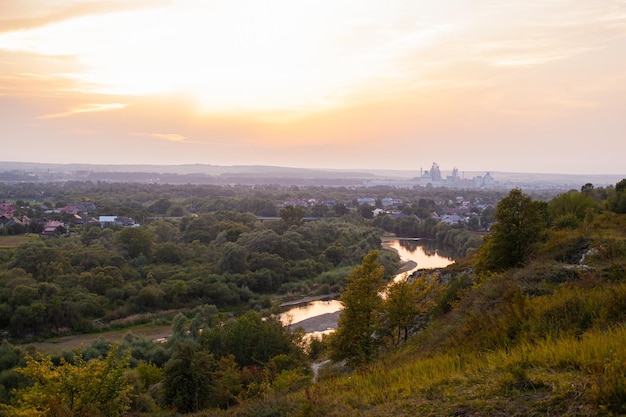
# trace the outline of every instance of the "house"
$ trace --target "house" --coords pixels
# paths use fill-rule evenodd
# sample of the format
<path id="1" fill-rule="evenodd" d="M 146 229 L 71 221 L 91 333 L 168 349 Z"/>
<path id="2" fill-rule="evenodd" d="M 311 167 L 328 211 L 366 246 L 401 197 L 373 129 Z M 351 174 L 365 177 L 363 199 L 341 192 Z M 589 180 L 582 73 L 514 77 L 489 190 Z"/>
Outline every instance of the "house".
<path id="1" fill-rule="evenodd" d="M 9 227 L 14 225 L 23 226 L 28 226 L 32 220 L 25 215 L 21 217 L 6 214 L 2 214 L 4 215 L 0 215 L 0 227 Z"/>
<path id="2" fill-rule="evenodd" d="M 364 198 L 357 198 L 357 201 L 359 205 L 363 205 L 366 204 L 371 206 L 375 206 L 376 202 L 376 199 L 371 197 L 366 197 Z"/>
<path id="3" fill-rule="evenodd" d="M 65 233 L 67 229 L 67 225 L 61 221 L 51 220 L 46 223 L 42 232 L 42 235 L 47 236 L 51 236 L 59 234 Z"/>
<path id="4" fill-rule="evenodd" d="M 406 213 L 398 211 L 394 211 L 390 213 L 393 218 L 406 218 L 410 216 L 406 214 Z"/>
<path id="5" fill-rule="evenodd" d="M 16 210 L 16 209 L 13 205 L 6 203 L 0 203 L 0 214 L 5 214 L 12 215 Z"/>
<path id="6" fill-rule="evenodd" d="M 12 217 L 12 216 L 7 214 L 3 214 L 1 215 L 0 216 L 0 226 L 4 227 Z"/>
<path id="7" fill-rule="evenodd" d="M 79 209 L 77 206 L 73 205 L 67 205 L 64 207 L 62 207 L 58 209 L 59 212 L 64 213 L 69 213 L 74 215 L 78 214 L 80 210 Z"/>
<path id="8" fill-rule="evenodd" d="M 99 216 L 99 220 L 100 226 L 104 228 L 107 227 L 117 226 L 126 227 L 133 227 L 138 226 L 132 218 L 124 216 Z"/>
<path id="9" fill-rule="evenodd" d="M 459 215 L 455 214 L 451 214 L 453 215 L 445 215 L 440 218 L 440 222 L 451 225 L 455 224 L 460 223 L 462 219 Z"/>

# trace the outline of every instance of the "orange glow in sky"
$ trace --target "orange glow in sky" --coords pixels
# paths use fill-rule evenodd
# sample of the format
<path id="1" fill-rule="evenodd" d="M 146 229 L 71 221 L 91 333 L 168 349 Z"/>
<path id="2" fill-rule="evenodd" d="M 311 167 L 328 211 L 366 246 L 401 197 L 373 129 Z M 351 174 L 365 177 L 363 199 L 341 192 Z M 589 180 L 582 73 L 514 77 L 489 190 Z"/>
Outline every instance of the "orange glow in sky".
<path id="1" fill-rule="evenodd" d="M 0 119 L 3 144 L 19 143 L 23 153 L 6 154 L 2 159 L 35 162 L 148 163 L 159 164 L 206 163 L 219 165 L 254 164 L 330 168 L 370 168 L 416 170 L 437 161 L 443 169 L 604 174 L 625 174 L 623 159 L 626 147 L 626 0 L 517 1 L 513 0 L 292 1 L 126 0 L 59 0 L 48 2 L 22 0 L 0 2 Z"/>

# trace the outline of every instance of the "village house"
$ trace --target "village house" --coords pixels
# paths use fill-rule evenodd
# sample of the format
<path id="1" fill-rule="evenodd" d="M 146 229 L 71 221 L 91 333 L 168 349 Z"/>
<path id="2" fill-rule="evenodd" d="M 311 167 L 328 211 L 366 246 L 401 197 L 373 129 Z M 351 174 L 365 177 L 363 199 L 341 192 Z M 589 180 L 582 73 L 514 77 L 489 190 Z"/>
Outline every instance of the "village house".
<path id="1" fill-rule="evenodd" d="M 102 228 L 109 227 L 117 226 L 122 227 L 133 227 L 140 226 L 132 218 L 124 216 L 99 216 L 99 223 Z"/>
<path id="2" fill-rule="evenodd" d="M 41 234 L 44 236 L 52 236 L 66 233 L 68 229 L 66 224 L 60 221 L 55 220 L 51 220 L 46 223 L 43 230 Z"/>
<path id="3" fill-rule="evenodd" d="M 16 210 L 16 209 L 13 205 L 6 203 L 0 203 L 0 214 L 5 215 L 12 215 Z"/>

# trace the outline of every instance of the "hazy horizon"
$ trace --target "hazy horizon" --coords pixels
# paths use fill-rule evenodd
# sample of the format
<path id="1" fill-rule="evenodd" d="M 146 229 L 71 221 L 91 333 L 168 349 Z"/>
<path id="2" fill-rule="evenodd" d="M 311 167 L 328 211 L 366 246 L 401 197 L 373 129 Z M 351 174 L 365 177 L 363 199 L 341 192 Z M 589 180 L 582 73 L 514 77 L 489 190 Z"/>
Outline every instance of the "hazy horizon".
<path id="1" fill-rule="evenodd" d="M 323 169 L 421 171 L 436 161 L 443 170 L 589 175 L 624 175 L 626 148 L 626 0 L 529 1 L 498 0 L 425 2 L 392 0 L 387 2 L 344 0 L 329 2 L 273 0 L 269 1 L 133 0 L 104 2 L 95 0 L 58 0 L 54 2 L 24 1 L 0 3 L 0 118 L 6 160 L 19 162 L 154 165 L 206 164 L 223 166 L 254 165 Z"/>

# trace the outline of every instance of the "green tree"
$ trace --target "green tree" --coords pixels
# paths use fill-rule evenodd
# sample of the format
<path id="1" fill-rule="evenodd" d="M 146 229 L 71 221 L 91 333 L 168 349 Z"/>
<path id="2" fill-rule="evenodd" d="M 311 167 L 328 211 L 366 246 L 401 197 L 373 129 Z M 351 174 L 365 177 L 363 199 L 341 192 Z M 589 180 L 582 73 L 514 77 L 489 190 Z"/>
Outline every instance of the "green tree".
<path id="1" fill-rule="evenodd" d="M 154 260 L 158 263 L 162 263 L 179 264 L 183 262 L 183 254 L 180 246 L 175 243 L 171 242 L 165 242 L 157 245 L 154 254 Z"/>
<path id="2" fill-rule="evenodd" d="M 239 366 L 259 365 L 268 363 L 270 359 L 278 355 L 283 354 L 298 356 L 303 353 L 298 351 L 295 336 L 285 328 L 279 320 L 271 318 L 263 319 L 257 312 L 249 311 L 239 317 L 203 332 L 200 337 L 201 344 L 219 358 L 227 356 L 232 354 Z"/>
<path id="3" fill-rule="evenodd" d="M 591 183 L 587 183 L 581 187 L 581 192 L 586 195 L 588 195 L 592 194 L 594 189 L 594 185 Z"/>
<path id="4" fill-rule="evenodd" d="M 322 218 L 327 216 L 330 210 L 328 206 L 324 204 L 317 204 L 312 208 L 311 212 L 312 216 Z"/>
<path id="5" fill-rule="evenodd" d="M 10 393 L 14 390 L 25 387 L 27 380 L 24 376 L 16 372 L 16 368 L 25 365 L 25 361 L 24 354 L 22 349 L 14 346 L 5 339 L 0 344 L 0 403 L 7 404 L 10 398 Z"/>
<path id="6" fill-rule="evenodd" d="M 12 405 L 7 408 L 7 416 L 44 416 L 48 417 L 87 416 L 97 417 L 121 416 L 129 409 L 132 389 L 127 376 L 130 353 L 121 351 L 118 345 L 113 345 L 106 358 L 85 361 L 81 355 L 76 355 L 71 363 L 62 359 L 58 366 L 54 365 L 49 356 L 40 355 L 36 358 L 28 357 L 25 367 L 16 370 L 31 379 L 33 383 L 30 387 L 17 390 Z"/>
<path id="7" fill-rule="evenodd" d="M 248 256 L 248 252 L 245 247 L 239 245 L 238 243 L 228 242 L 222 246 L 222 256 L 218 263 L 219 267 L 222 272 L 242 273 L 247 270 L 248 266 L 247 260 Z"/>
<path id="8" fill-rule="evenodd" d="M 292 226 L 299 226 L 303 224 L 303 220 L 305 212 L 303 208 L 289 205 L 280 210 L 279 214 L 281 218 L 287 225 Z"/>
<path id="9" fill-rule="evenodd" d="M 49 280 L 56 275 L 65 272 L 69 269 L 67 259 L 61 255 L 61 250 L 55 247 L 50 247 L 41 241 L 35 241 L 22 244 L 16 249 L 14 259 L 9 265 L 10 268 L 21 268 L 32 275 L 36 280 Z"/>
<path id="10" fill-rule="evenodd" d="M 574 190 L 554 197 L 548 204 L 548 213 L 553 225 L 560 228 L 565 227 L 570 227 L 575 228 L 582 222 L 587 214 L 589 209 L 594 209 L 596 205 L 595 201 L 590 197 L 585 194 Z"/>
<path id="11" fill-rule="evenodd" d="M 216 363 L 212 354 L 193 343 L 185 342 L 177 345 L 172 356 L 164 368 L 164 381 L 163 385 L 165 401 L 168 405 L 175 407 L 178 412 L 187 413 L 205 408 L 209 405 L 214 388 L 213 373 Z"/>
<path id="12" fill-rule="evenodd" d="M 380 341 L 375 335 L 378 323 L 377 316 L 382 306 L 382 300 L 381 296 L 385 283 L 383 279 L 384 273 L 384 268 L 378 261 L 379 252 L 375 249 L 365 256 L 361 265 L 354 268 L 348 278 L 348 283 L 340 298 L 343 308 L 338 321 L 338 327 L 331 340 L 331 358 L 336 361 L 346 360 L 347 364 L 353 366 L 364 364 L 372 360 L 377 352 Z"/>
<path id="13" fill-rule="evenodd" d="M 130 227 L 123 229 L 116 234 L 116 240 L 120 248 L 123 252 L 127 253 L 130 258 L 136 258 L 143 254 L 146 258 L 150 259 L 153 252 L 153 236 L 148 230 L 143 227 Z"/>
<path id="14" fill-rule="evenodd" d="M 153 230 L 156 237 L 156 243 L 177 242 L 180 238 L 180 232 L 179 227 L 172 223 L 167 221 L 160 221 L 154 225 Z"/>
<path id="15" fill-rule="evenodd" d="M 494 217 L 496 222 L 492 227 L 491 231 L 480 248 L 480 255 L 477 267 L 481 271 L 498 271 L 521 266 L 531 253 L 535 244 L 539 241 L 546 224 L 544 210 L 544 203 L 534 201 L 519 189 L 512 189 L 509 194 L 498 203 Z"/>
<path id="16" fill-rule="evenodd" d="M 218 361 L 216 369 L 214 373 L 215 383 L 215 390 L 213 404 L 223 408 L 227 408 L 237 403 L 237 399 L 243 390 L 243 385 L 241 379 L 241 375 L 239 367 L 233 355 L 228 355 L 223 357 Z"/>
<path id="17" fill-rule="evenodd" d="M 429 274 L 414 279 L 395 282 L 386 288 L 381 317 L 382 327 L 390 337 L 393 344 L 398 344 L 401 340 L 406 341 L 411 331 L 420 325 L 424 324 L 427 317 L 433 310 L 444 291 L 445 287 L 440 281 L 437 274 Z"/>
<path id="18" fill-rule="evenodd" d="M 363 204 L 358 207 L 358 211 L 361 216 L 367 219 L 371 219 L 374 217 L 373 214 L 374 207 L 366 203 L 364 204 Z"/>
<path id="19" fill-rule="evenodd" d="M 333 210 L 337 216 L 342 216 L 348 214 L 350 211 L 348 207 L 345 204 L 341 203 L 337 203 L 333 208 Z"/>
<path id="20" fill-rule="evenodd" d="M 623 179 L 615 185 L 615 193 L 608 198 L 607 204 L 610 210 L 616 213 L 626 213 L 626 179 Z"/>

